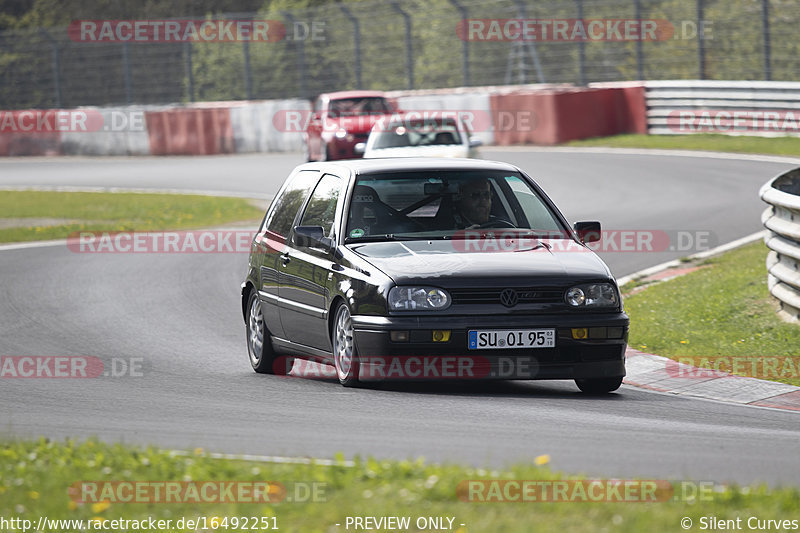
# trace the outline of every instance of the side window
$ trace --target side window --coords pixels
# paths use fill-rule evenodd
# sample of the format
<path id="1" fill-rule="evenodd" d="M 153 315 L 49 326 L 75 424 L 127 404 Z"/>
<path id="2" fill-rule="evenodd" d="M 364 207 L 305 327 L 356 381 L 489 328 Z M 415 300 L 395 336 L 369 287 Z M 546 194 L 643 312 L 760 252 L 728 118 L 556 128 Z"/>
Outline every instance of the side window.
<path id="1" fill-rule="evenodd" d="M 528 228 L 557 232 L 561 231 L 560 225 L 545 204 L 525 182 L 520 178 L 516 176 L 509 176 L 504 178 L 509 187 L 511 192 L 516 198 L 522 208 L 524 216 L 527 218 Z M 521 220 L 515 222 L 519 227 L 523 227 Z"/>
<path id="2" fill-rule="evenodd" d="M 310 199 L 301 221 L 299 225 L 308 226 L 319 226 L 323 227 L 324 235 L 330 236 L 334 222 L 336 212 L 336 208 L 342 185 L 342 180 L 334 175 L 326 174 L 320 181 L 316 187 Z"/>
<path id="3" fill-rule="evenodd" d="M 268 216 L 266 223 L 268 231 L 282 236 L 287 237 L 297 214 L 310 192 L 311 188 L 318 179 L 318 173 L 314 171 L 302 171 L 295 175 L 275 202 L 271 212 Z"/>

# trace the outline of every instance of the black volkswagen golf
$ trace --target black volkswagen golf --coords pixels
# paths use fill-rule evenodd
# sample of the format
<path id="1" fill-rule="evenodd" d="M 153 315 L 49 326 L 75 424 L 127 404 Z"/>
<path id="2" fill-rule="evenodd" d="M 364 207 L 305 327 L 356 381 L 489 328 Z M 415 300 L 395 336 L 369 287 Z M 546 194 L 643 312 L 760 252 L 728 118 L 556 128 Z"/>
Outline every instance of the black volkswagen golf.
<path id="1" fill-rule="evenodd" d="M 301 165 L 292 172 L 270 205 L 251 246 L 247 277 L 242 286 L 242 304 L 250 362 L 257 373 L 288 374 L 295 359 L 333 365 L 340 382 L 347 387 L 370 381 L 448 379 L 573 379 L 583 392 L 602 393 L 618 389 L 625 374 L 625 354 L 629 323 L 616 282 L 607 266 L 585 244 L 600 239 L 599 222 L 577 222 L 573 228 L 537 184 L 517 167 L 496 161 L 427 159 L 352 160 Z"/>

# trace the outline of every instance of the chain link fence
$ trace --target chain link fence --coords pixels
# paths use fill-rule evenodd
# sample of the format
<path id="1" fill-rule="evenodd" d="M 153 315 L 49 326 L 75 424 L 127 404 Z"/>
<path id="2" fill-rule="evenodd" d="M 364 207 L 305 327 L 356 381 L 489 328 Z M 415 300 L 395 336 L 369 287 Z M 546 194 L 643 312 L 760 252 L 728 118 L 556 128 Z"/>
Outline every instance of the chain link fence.
<path id="1" fill-rule="evenodd" d="M 118 104 L 164 104 L 181 102 L 311 97 L 323 92 L 352 89 L 416 89 L 537 83 L 575 83 L 669 79 L 797 80 L 800 69 L 800 41 L 794 37 L 800 18 L 800 0 L 456 0 L 350 1 L 303 9 L 280 9 L 277 2 L 261 12 L 227 14 L 223 19 L 280 21 L 287 36 L 276 42 L 108 42 L 80 41 L 64 27 L 0 32 L 0 109 L 65 107 Z M 523 41 L 503 33 L 493 33 L 507 19 L 533 19 L 547 21 L 580 20 L 635 20 L 658 21 L 659 30 L 669 29 L 656 40 L 594 39 L 543 39 L 541 35 Z M 467 18 L 485 31 L 467 35 L 457 32 Z"/>

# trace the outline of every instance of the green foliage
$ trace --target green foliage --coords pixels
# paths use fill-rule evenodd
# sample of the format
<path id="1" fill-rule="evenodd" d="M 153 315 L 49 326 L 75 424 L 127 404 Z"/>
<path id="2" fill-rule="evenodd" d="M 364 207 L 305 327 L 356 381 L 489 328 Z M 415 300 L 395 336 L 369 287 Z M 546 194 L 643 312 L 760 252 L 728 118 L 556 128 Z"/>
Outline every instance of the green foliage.
<path id="1" fill-rule="evenodd" d="M 151 447 L 144 449 L 92 440 L 55 442 L 44 438 L 34 441 L 7 440 L 0 448 L 0 516 L 37 520 L 45 515 L 50 519 L 173 519 L 173 525 L 177 518 L 275 516 L 280 531 L 327 532 L 350 516 L 411 516 L 412 528 L 417 517 L 455 517 L 453 531 L 539 532 L 577 532 L 606 529 L 621 532 L 676 531 L 682 517 L 688 516 L 698 524 L 701 516 L 715 516 L 722 520 L 754 517 L 779 519 L 795 517 L 800 509 L 800 492 L 795 488 L 770 490 L 765 487 L 707 487 L 702 493 L 677 490 L 668 501 L 652 503 L 596 503 L 584 502 L 470 503 L 459 500 L 455 489 L 465 480 L 535 480 L 546 481 L 570 479 L 543 466 L 521 463 L 496 472 L 451 464 L 435 465 L 419 460 L 386 460 L 356 458 L 353 464 L 344 463 L 342 456 L 333 465 L 287 464 L 210 458 L 201 448 L 187 454 L 168 453 Z M 195 481 L 224 480 L 246 482 L 272 481 L 289 489 L 301 483 L 318 485 L 317 501 L 296 502 L 219 504 L 203 503 L 75 503 L 67 489 L 80 481 L 135 481 Z"/>
<path id="2" fill-rule="evenodd" d="M 354 25 L 340 6 L 348 8 L 359 22 L 361 88 L 384 90 L 405 89 L 411 86 L 404 19 L 388 0 L 345 0 L 341 3 L 318 0 L 198 0 L 115 2 L 108 0 L 36 0 L 26 5 L 7 0 L 1 0 L 0 31 L 0 100 L 8 108 L 55 105 L 54 46 L 59 50 L 63 106 L 117 104 L 126 102 L 157 103 L 245 99 L 312 98 L 319 93 L 358 88 Z M 640 50 L 644 79 L 695 79 L 699 77 L 697 0 L 641 0 L 641 18 L 658 20 L 675 31 L 669 39 L 641 43 L 610 40 L 585 42 L 509 42 L 475 41 L 467 43 L 470 86 L 534 83 L 540 81 L 535 59 L 540 63 L 543 80 L 549 83 L 579 83 L 579 56 L 583 52 L 584 78 L 587 82 L 639 79 L 637 59 Z M 66 26 L 75 19 L 144 19 L 230 17 L 270 20 L 274 30 L 283 25 L 291 38 L 275 42 L 132 44 L 128 47 L 130 94 L 125 89 L 124 45 L 117 43 L 75 43 L 66 36 Z M 707 25 L 705 45 L 705 76 L 709 79 L 757 80 L 766 78 L 761 18 L 762 0 L 704 0 L 703 18 Z M 450 0 L 405 0 L 397 5 L 410 16 L 413 88 L 457 87 L 465 84 L 463 60 L 465 45 L 455 31 L 463 15 Z M 769 0 L 769 22 L 772 46 L 771 77 L 776 80 L 796 80 L 800 67 L 800 43 L 793 37 L 800 17 L 800 0 Z M 520 18 L 518 6 L 512 0 L 462 1 L 471 19 Z M 636 15 L 633 0 L 583 3 L 583 19 L 633 19 Z M 578 14 L 574 0 L 525 3 L 525 17 L 540 19 L 575 19 Z M 250 93 L 247 82 L 246 47 L 249 51 Z M 189 93 L 189 72 L 194 79 L 194 95 Z M 316 39 L 304 33 L 317 25 Z M 44 28 L 51 38 L 45 38 L 38 28 Z"/>
<path id="3" fill-rule="evenodd" d="M 625 299 L 625 308 L 631 319 L 629 343 L 631 347 L 675 359 L 683 356 L 702 357 L 792 357 L 796 367 L 800 368 L 800 326 L 781 321 L 767 289 L 766 257 L 767 249 L 761 241 L 742 248 L 729 252 L 710 261 L 710 266 L 666 282 L 657 284 Z M 800 376 L 793 372 L 781 381 L 800 386 Z"/>
<path id="4" fill-rule="evenodd" d="M 578 140 L 569 142 L 568 146 L 604 146 L 609 147 L 696 150 L 800 156 L 800 138 L 791 136 L 765 138 L 748 136 L 732 136 L 720 134 L 664 135 L 647 135 L 626 134 L 616 136 Z"/>
<path id="5" fill-rule="evenodd" d="M 209 227 L 245 220 L 254 221 L 264 214 L 262 210 L 250 205 L 246 199 L 209 197 L 192 195 L 142 194 L 124 193 L 86 193 L 23 191 L 2 191 L 0 195 L 0 212 L 3 218 L 18 219 L 16 227 L 0 229 L 0 242 L 14 242 L 63 238 L 76 231 L 139 231 Z M 65 220 L 51 225 L 36 224 L 35 219 L 44 217 Z M 23 223 L 28 218 L 35 221 L 29 225 Z"/>

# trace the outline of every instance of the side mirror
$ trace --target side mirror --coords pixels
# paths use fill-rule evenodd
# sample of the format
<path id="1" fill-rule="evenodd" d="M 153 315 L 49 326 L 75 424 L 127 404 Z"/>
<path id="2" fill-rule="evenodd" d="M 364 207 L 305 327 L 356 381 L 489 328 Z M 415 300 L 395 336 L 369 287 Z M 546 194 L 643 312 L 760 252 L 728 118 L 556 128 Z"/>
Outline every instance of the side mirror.
<path id="1" fill-rule="evenodd" d="M 472 148 L 476 148 L 482 146 L 483 144 L 482 140 L 478 138 L 474 137 L 470 137 L 469 142 L 469 147 Z"/>
<path id="2" fill-rule="evenodd" d="M 355 144 L 354 149 L 353 149 L 355 154 L 363 155 L 365 153 L 366 143 L 362 142 L 360 142 Z"/>
<path id="3" fill-rule="evenodd" d="M 323 246 L 322 242 L 324 237 L 324 229 L 320 226 L 296 226 L 294 229 L 293 243 L 303 247 L 321 247 Z"/>
<path id="4" fill-rule="evenodd" d="M 600 241 L 602 237 L 601 224 L 597 221 L 583 221 L 581 222 L 576 222 L 573 227 L 581 242 L 586 243 Z"/>

